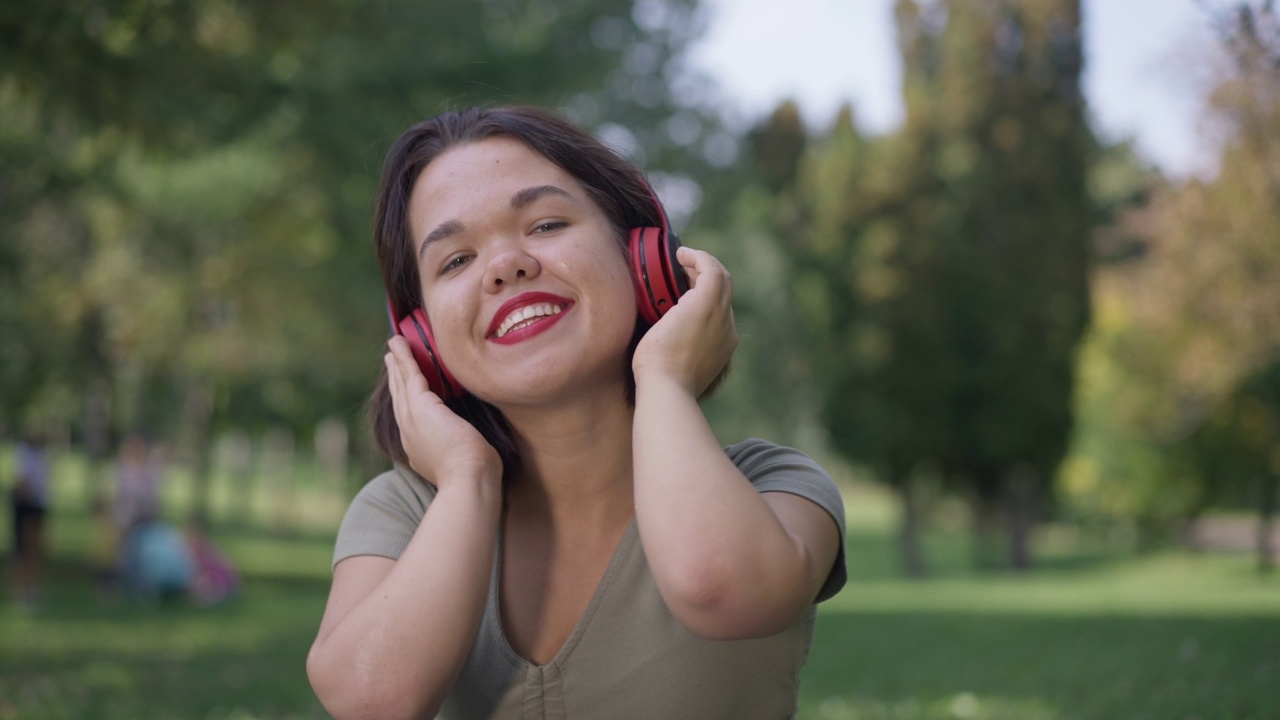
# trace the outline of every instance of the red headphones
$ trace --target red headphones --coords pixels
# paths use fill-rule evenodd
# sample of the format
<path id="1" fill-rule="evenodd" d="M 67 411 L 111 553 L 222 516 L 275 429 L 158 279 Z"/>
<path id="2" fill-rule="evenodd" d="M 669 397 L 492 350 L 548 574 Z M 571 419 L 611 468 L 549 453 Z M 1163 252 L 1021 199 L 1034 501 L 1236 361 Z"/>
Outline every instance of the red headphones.
<path id="1" fill-rule="evenodd" d="M 687 275 L 676 259 L 676 252 L 682 243 L 671 229 L 665 210 L 653 190 L 646 185 L 661 218 L 662 226 L 634 228 L 630 230 L 628 243 L 631 272 L 635 289 L 638 312 L 645 322 L 653 326 L 689 289 Z M 446 401 L 462 398 L 466 391 L 449 372 L 440 358 L 429 322 L 421 308 L 415 308 L 409 315 L 397 320 L 388 297 L 387 307 L 393 330 L 407 341 L 431 391 Z"/>

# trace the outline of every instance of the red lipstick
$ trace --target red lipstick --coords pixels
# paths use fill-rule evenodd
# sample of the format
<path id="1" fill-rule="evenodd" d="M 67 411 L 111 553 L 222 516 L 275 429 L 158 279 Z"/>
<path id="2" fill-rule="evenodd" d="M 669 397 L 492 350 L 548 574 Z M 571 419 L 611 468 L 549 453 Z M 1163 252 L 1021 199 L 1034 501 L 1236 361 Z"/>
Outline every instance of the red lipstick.
<path id="1" fill-rule="evenodd" d="M 566 298 L 546 292 L 526 292 L 513 297 L 501 305 L 491 320 L 486 336 L 488 340 L 500 344 L 514 344 L 540 334 L 551 327 L 571 309 L 573 302 Z M 539 304 L 552 304 L 561 308 L 560 312 L 553 315 L 540 317 L 528 324 L 510 331 L 501 337 L 496 336 L 504 321 L 514 312 L 528 306 Z"/>

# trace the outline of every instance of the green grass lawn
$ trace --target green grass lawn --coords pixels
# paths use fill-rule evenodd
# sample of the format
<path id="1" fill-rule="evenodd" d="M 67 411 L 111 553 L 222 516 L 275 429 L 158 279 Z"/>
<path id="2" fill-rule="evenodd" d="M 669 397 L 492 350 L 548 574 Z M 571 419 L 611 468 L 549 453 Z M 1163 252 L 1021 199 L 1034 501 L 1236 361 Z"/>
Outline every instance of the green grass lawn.
<path id="1" fill-rule="evenodd" d="M 1248 556 L 1170 553 L 1136 557 L 1089 548 L 1066 529 L 1052 530 L 1039 538 L 1040 569 L 1026 576 L 980 576 L 968 572 L 960 534 L 941 532 L 928 538 L 936 576 L 926 581 L 902 581 L 894 570 L 888 504 L 875 490 L 850 492 L 849 586 L 823 607 L 802 687 L 801 717 L 813 720 L 1101 720 L 1280 719 L 1280 579 L 1260 580 Z M 216 537 L 247 573 L 247 585 L 237 601 L 207 610 L 176 603 L 151 607 L 104 602 L 96 595 L 84 557 L 93 537 L 87 517 L 66 513 L 53 525 L 56 557 L 44 612 L 30 616 L 0 601 L 0 720 L 65 718 L 277 720 L 326 717 L 309 690 L 303 661 L 324 605 L 331 538 L 322 535 L 283 538 L 261 531 L 222 532 Z"/>
<path id="2" fill-rule="evenodd" d="M 802 717 L 823 719 L 1126 720 L 1280 719 L 1280 583 L 1260 581 L 1247 557 L 1163 554 L 1140 558 L 1101 558 L 1049 567 L 1025 577 L 977 578 L 961 574 L 912 583 L 888 577 L 854 578 L 844 592 L 825 607 L 803 684 Z M 849 551 L 875 544 L 855 535 Z"/>

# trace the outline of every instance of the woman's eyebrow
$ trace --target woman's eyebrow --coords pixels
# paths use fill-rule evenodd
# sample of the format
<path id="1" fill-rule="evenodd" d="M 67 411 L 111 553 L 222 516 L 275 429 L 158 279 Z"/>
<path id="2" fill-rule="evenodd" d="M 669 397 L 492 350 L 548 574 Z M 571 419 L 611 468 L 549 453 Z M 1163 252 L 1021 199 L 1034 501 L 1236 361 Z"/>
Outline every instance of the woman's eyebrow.
<path id="1" fill-rule="evenodd" d="M 464 228 L 461 222 L 454 220 L 449 220 L 442 223 L 434 229 L 425 237 L 420 246 L 418 255 L 420 259 L 424 255 L 427 248 L 431 243 L 445 239 L 451 236 L 462 232 Z"/>
<path id="2" fill-rule="evenodd" d="M 551 185 L 542 185 L 523 189 L 514 194 L 511 200 L 511 208 L 517 210 L 527 206 L 542 197 L 548 195 L 555 195 L 574 200 L 573 196 L 565 190 L 557 186 Z M 448 238 L 463 231 L 464 227 L 461 222 L 454 220 L 449 220 L 442 223 L 430 232 L 421 243 L 418 254 L 420 258 L 424 255 L 427 248 L 431 243 Z"/>
<path id="3" fill-rule="evenodd" d="M 520 190 L 512 197 L 511 204 L 512 209 L 520 209 L 532 203 L 542 197 L 549 194 L 561 196 L 573 200 L 573 196 L 562 188 L 552 185 L 541 185 Z"/>

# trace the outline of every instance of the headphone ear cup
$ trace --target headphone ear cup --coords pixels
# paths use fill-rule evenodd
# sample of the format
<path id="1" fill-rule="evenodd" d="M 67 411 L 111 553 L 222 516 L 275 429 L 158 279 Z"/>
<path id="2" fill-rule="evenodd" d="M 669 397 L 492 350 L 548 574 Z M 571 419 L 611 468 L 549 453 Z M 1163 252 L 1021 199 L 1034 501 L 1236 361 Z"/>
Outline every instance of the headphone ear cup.
<path id="1" fill-rule="evenodd" d="M 674 306 L 688 288 L 688 282 L 683 269 L 675 259 L 675 250 L 681 245 L 675 236 L 656 227 L 632 228 L 629 237 L 629 251 L 633 279 L 636 289 L 638 310 L 645 321 L 651 325 Z"/>
<path id="2" fill-rule="evenodd" d="M 416 307 L 412 313 L 401 319 L 397 327 L 398 334 L 405 338 L 421 371 L 426 379 L 429 389 L 443 400 L 448 401 L 460 398 L 466 392 L 446 368 L 437 351 L 433 334 L 424 312 Z"/>

